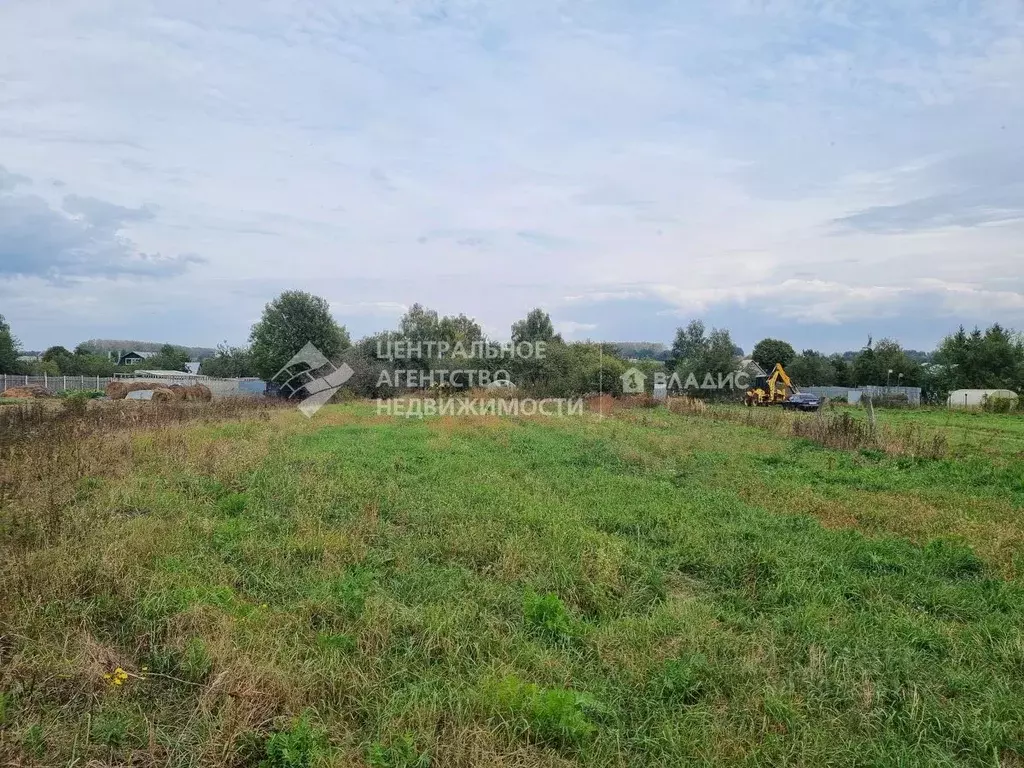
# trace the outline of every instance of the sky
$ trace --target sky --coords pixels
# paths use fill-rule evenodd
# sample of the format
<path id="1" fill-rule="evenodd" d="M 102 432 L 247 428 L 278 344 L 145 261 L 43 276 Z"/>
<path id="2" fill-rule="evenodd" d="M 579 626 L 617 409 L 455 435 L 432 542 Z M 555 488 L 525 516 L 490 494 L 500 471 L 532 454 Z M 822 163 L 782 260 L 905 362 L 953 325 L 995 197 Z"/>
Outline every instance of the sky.
<path id="1" fill-rule="evenodd" d="M 131 338 L 193 345 L 244 344 L 265 303 L 285 289 L 321 294 L 354 338 L 393 326 L 411 303 L 472 316 L 496 339 L 532 307 L 542 306 L 569 339 L 671 341 L 675 328 L 696 317 L 729 330 L 745 349 L 769 334 L 825 351 L 860 348 L 868 338 L 894 337 L 910 348 L 928 349 L 959 324 L 1024 326 L 1024 5 L 1021 1 L 860 3 L 825 0 L 514 0 L 225 0 L 4 1 L 0 9 L 0 310 L 28 350 L 98 338 Z"/>

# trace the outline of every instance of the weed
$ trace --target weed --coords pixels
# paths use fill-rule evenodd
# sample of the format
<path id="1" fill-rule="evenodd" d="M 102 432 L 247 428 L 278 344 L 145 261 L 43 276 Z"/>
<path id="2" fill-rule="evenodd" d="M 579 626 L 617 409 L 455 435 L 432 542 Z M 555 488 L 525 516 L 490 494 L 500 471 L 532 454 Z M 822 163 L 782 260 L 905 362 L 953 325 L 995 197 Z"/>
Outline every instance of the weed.
<path id="1" fill-rule="evenodd" d="M 429 768 L 431 761 L 429 753 L 419 751 L 416 746 L 415 740 L 412 734 L 405 734 L 390 743 L 373 742 L 367 749 L 367 762 L 371 768 Z"/>
<path id="2" fill-rule="evenodd" d="M 539 595 L 531 591 L 524 596 L 524 614 L 527 625 L 536 633 L 551 640 L 561 642 L 571 640 L 575 634 L 572 620 L 564 604 L 554 593 Z"/>
<path id="3" fill-rule="evenodd" d="M 693 705 L 710 691 L 711 670 L 706 658 L 702 653 L 667 660 L 653 679 L 653 688 L 656 695 L 663 700 L 684 705 Z"/>
<path id="4" fill-rule="evenodd" d="M 495 685 L 487 694 L 491 707 L 506 718 L 514 731 L 524 733 L 537 742 L 565 748 L 580 746 L 595 733 L 596 725 L 587 717 L 585 706 L 592 701 L 589 697 L 574 691 L 560 688 L 545 689 L 512 676 L 504 679 Z"/>
<path id="5" fill-rule="evenodd" d="M 312 725 L 308 714 L 303 714 L 284 729 L 273 733 L 266 739 L 264 747 L 264 756 L 259 763 L 260 768 L 310 768 L 324 752 L 325 734 Z"/>

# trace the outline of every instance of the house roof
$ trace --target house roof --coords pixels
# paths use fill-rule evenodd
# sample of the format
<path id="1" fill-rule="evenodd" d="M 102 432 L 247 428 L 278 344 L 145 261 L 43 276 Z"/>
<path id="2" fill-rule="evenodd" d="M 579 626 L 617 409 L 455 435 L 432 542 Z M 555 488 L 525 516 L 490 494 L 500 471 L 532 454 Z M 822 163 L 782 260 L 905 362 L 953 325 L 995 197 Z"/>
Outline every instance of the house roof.
<path id="1" fill-rule="evenodd" d="M 195 377 L 199 374 L 190 373 L 181 371 L 163 370 L 136 370 L 134 376 L 141 377 L 166 378 L 188 378 Z"/>
<path id="2" fill-rule="evenodd" d="M 152 352 L 126 351 L 120 355 L 120 359 L 128 357 L 138 357 L 142 359 L 147 359 L 155 356 L 159 353 Z"/>

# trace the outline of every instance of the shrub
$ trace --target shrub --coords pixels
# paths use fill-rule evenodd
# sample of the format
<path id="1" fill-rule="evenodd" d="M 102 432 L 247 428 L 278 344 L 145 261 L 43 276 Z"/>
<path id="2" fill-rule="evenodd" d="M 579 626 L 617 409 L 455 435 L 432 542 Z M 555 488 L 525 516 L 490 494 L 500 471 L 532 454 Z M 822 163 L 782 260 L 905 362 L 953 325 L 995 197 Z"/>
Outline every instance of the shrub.
<path id="1" fill-rule="evenodd" d="M 63 397 L 62 404 L 65 411 L 70 414 L 76 416 L 83 416 L 86 412 L 90 398 L 86 392 L 73 392 Z"/>
<path id="2" fill-rule="evenodd" d="M 371 744 L 367 750 L 367 761 L 372 768 L 428 768 L 431 764 L 429 753 L 425 752 L 419 752 L 411 734 L 406 734 L 390 744 L 385 744 L 378 742 Z"/>
<path id="3" fill-rule="evenodd" d="M 259 763 L 259 768 L 308 768 L 323 754 L 325 738 L 323 732 L 313 727 L 307 714 L 303 714 L 286 729 L 272 733 L 266 740 L 264 747 L 265 756 Z"/>
<path id="4" fill-rule="evenodd" d="M 553 593 L 539 595 L 531 591 L 524 596 L 524 616 L 528 627 L 534 632 L 555 641 L 561 641 L 570 640 L 574 635 L 572 620 L 563 602 Z"/>
<path id="5" fill-rule="evenodd" d="M 491 706 L 499 714 L 510 717 L 513 728 L 526 734 L 535 741 L 561 747 L 570 747 L 579 745 L 594 734 L 596 727 L 587 716 L 586 709 L 595 708 L 596 702 L 586 694 L 561 688 L 545 689 L 511 676 L 498 683 L 490 692 Z"/>
<path id="6" fill-rule="evenodd" d="M 983 400 L 982 409 L 987 412 L 996 413 L 1009 413 L 1015 410 L 1018 404 L 1018 400 L 1014 398 L 994 396 L 995 397 L 987 397 Z"/>

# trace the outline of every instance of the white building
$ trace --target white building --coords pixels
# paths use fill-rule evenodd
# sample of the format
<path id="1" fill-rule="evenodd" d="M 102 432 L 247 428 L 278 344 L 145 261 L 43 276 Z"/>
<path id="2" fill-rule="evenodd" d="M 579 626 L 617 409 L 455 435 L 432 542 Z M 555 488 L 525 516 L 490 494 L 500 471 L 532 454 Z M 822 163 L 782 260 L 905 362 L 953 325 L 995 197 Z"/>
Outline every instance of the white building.
<path id="1" fill-rule="evenodd" d="M 1008 389 L 959 389 L 950 393 L 946 403 L 950 407 L 980 408 L 987 400 L 1001 398 L 1017 400 L 1018 394 Z"/>

